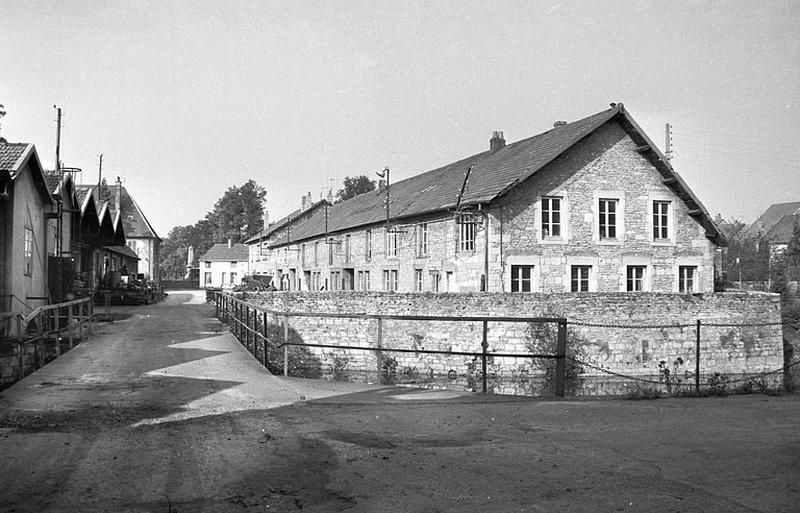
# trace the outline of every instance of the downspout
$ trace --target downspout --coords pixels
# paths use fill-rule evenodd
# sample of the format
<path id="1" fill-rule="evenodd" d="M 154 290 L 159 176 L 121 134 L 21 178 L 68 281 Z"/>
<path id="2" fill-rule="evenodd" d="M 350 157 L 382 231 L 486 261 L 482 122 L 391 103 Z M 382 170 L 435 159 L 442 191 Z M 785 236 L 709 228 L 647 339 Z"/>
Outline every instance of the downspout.
<path id="1" fill-rule="evenodd" d="M 489 217 L 488 212 L 483 212 L 482 206 L 480 203 L 477 209 L 483 213 L 484 229 L 485 234 L 484 255 L 484 280 L 482 292 L 489 292 L 489 247 L 490 243 L 489 234 Z"/>

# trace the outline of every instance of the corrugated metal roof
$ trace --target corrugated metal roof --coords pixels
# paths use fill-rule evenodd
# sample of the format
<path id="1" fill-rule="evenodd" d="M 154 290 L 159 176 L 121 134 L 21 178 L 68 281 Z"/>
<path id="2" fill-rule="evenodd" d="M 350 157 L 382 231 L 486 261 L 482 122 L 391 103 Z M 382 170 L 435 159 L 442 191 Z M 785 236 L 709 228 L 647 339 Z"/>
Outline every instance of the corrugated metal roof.
<path id="1" fill-rule="evenodd" d="M 239 243 L 234 244 L 230 247 L 226 244 L 219 243 L 213 246 L 204 254 L 197 261 L 247 261 L 249 256 L 249 251 L 247 246 Z"/>

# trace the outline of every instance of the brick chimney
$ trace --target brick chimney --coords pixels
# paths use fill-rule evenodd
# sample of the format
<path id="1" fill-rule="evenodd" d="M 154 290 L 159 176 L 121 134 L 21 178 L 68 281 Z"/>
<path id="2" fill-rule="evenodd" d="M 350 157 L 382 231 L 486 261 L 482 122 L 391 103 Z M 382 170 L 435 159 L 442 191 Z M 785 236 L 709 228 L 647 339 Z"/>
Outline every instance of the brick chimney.
<path id="1" fill-rule="evenodd" d="M 494 152 L 504 147 L 506 142 L 502 131 L 494 131 L 492 137 L 489 142 L 490 142 L 490 151 Z"/>
<path id="2" fill-rule="evenodd" d="M 301 212 L 302 212 L 309 208 L 313 202 L 313 198 L 311 192 L 309 191 L 307 195 L 303 195 L 301 198 Z"/>
<path id="3" fill-rule="evenodd" d="M 114 197 L 114 208 L 116 212 L 120 212 L 121 199 L 121 195 L 122 183 L 120 178 L 118 175 L 115 188 Z"/>

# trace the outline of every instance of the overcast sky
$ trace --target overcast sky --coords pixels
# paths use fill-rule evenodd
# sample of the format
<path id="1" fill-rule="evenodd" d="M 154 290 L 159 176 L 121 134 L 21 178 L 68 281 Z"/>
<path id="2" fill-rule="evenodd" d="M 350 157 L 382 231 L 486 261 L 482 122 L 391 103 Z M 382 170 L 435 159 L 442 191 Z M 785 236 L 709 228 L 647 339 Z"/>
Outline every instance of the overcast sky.
<path id="1" fill-rule="evenodd" d="M 361 2 L 131 1 L 123 2 L 0 0 L 0 102 L 7 112 L 0 135 L 13 142 L 33 142 L 46 168 L 54 167 L 56 104 L 64 110 L 61 150 L 63 164 L 84 169 L 80 183 L 97 183 L 99 154 L 104 154 L 103 175 L 113 182 L 119 175 L 160 235 L 203 218 L 227 188 L 253 179 L 266 188 L 271 218 L 276 219 L 299 207 L 301 194 L 311 191 L 315 199 L 332 184 L 335 192 L 344 176 L 369 175 L 389 165 L 393 182 L 485 150 L 493 130 L 502 130 L 510 143 L 550 129 L 555 120 L 575 121 L 621 102 L 662 150 L 666 122 L 673 124 L 674 165 L 711 213 L 751 222 L 771 203 L 800 200 L 800 7 L 799 1 L 480 1 Z"/>

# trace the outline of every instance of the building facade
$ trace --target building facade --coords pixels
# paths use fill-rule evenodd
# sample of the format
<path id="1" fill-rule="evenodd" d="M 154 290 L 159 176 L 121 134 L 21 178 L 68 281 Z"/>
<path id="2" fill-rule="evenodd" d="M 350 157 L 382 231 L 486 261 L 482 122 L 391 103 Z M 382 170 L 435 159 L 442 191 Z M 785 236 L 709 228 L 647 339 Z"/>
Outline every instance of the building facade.
<path id="1" fill-rule="evenodd" d="M 234 244 L 230 241 L 226 244 L 216 244 L 199 258 L 200 268 L 200 288 L 231 288 L 240 284 L 245 276 L 249 274 L 248 247 L 244 244 Z"/>
<path id="2" fill-rule="evenodd" d="M 303 222 L 275 228 L 253 243 L 269 245 L 269 262 L 283 290 L 372 290 L 410 292 L 633 292 L 702 293 L 714 291 L 717 248 L 727 244 L 703 206 L 621 104 L 573 123 L 556 122 L 552 130 L 507 146 L 501 132 L 491 137 L 489 150 L 335 205 L 322 204 Z"/>

